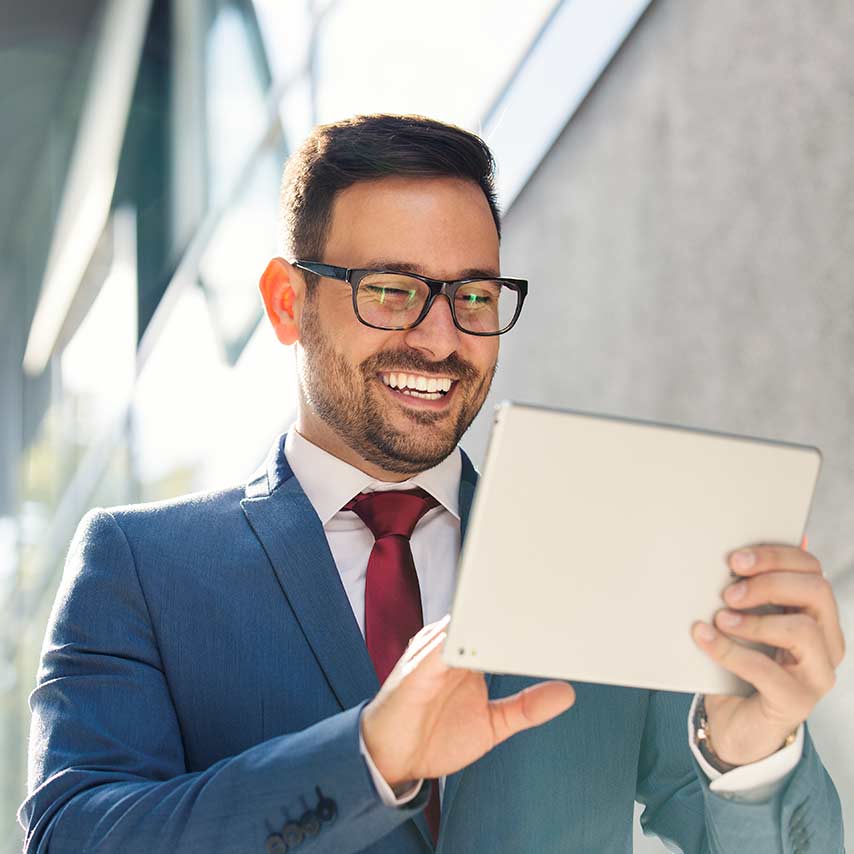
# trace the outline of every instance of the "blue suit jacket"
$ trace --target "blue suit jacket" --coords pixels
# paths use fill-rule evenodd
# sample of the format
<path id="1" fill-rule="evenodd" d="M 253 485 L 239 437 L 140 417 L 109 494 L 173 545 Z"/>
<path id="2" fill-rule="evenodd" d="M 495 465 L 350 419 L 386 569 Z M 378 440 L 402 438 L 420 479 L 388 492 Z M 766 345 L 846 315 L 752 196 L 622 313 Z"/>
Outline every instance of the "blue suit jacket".
<path id="1" fill-rule="evenodd" d="M 285 459 L 282 436 L 258 476 L 247 487 L 86 515 L 74 540 L 48 628 L 36 688 L 31 696 L 30 792 L 20 811 L 28 852 L 263 853 L 270 833 L 291 823 L 290 852 L 425 854 L 433 849 L 422 811 L 427 787 L 403 810 L 382 805 L 359 751 L 359 714 L 378 689 L 377 679 L 331 556 L 322 526 Z M 445 783 L 439 850 L 451 854 L 510 852 L 630 852 L 634 799 L 645 803 L 644 826 L 689 852 L 841 852 L 840 802 L 807 736 L 803 758 L 778 797 L 765 804 L 739 804 L 712 794 L 688 751 L 686 727 L 688 695 L 576 683 L 577 703 L 567 713 L 542 727 L 517 735 Z M 476 483 L 475 471 L 465 457 L 459 499 L 464 527 Z M 509 695 L 533 680 L 499 675 L 489 677 L 492 697 Z"/>

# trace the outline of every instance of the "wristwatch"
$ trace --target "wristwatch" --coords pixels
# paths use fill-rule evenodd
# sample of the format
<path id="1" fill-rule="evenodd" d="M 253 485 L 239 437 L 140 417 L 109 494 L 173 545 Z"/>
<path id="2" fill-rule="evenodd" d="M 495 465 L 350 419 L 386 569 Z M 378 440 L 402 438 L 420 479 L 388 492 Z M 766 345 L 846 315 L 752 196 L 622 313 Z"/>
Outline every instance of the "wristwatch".
<path id="1" fill-rule="evenodd" d="M 715 752 L 712 744 L 705 705 L 705 695 L 699 695 L 695 708 L 695 713 L 692 721 L 696 745 L 704 759 L 716 770 L 723 774 L 742 766 L 733 764 L 723 761 Z M 785 739 L 780 749 L 791 745 L 795 741 L 797 734 L 797 727 Z"/>

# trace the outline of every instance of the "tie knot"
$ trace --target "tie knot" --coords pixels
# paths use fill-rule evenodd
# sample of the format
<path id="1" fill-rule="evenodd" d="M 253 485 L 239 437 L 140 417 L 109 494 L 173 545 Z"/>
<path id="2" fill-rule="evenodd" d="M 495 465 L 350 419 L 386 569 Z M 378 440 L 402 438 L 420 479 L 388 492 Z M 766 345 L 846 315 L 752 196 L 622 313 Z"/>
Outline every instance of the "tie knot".
<path id="1" fill-rule="evenodd" d="M 420 517 L 440 503 L 421 488 L 412 490 L 379 491 L 359 494 L 345 505 L 343 509 L 355 512 L 369 529 L 377 540 L 383 537 L 395 535 L 409 539 Z"/>

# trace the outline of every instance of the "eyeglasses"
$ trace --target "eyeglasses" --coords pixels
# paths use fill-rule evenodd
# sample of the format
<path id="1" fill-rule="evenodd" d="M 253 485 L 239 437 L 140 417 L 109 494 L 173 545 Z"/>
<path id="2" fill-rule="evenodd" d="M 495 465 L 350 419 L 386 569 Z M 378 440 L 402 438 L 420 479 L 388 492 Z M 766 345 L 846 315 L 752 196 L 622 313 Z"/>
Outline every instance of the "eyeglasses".
<path id="1" fill-rule="evenodd" d="M 387 270 L 352 269 L 310 261 L 293 260 L 291 265 L 323 277 L 347 282 L 351 286 L 353 307 L 359 321 L 368 327 L 392 331 L 411 329 L 425 318 L 437 296 L 444 295 L 448 300 L 454 325 L 463 333 L 480 336 L 494 336 L 508 331 L 517 321 L 527 292 L 528 281 L 516 278 L 468 278 L 445 282 L 410 273 Z"/>

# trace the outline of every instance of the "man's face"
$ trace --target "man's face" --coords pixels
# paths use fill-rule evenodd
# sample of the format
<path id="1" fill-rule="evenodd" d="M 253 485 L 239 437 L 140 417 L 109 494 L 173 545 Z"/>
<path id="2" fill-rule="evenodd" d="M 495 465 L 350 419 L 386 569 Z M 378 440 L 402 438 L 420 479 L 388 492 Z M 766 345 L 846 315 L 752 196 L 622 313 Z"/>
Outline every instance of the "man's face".
<path id="1" fill-rule="evenodd" d="M 398 332 L 372 329 L 359 322 L 353 310 L 351 288 L 345 283 L 323 278 L 304 302 L 300 319 L 298 358 L 301 404 L 298 426 L 303 435 L 336 455 L 365 469 L 379 469 L 381 474 L 409 475 L 437 464 L 451 453 L 487 397 L 497 360 L 498 338 L 467 335 L 454 327 L 447 298 L 437 298 L 426 318 L 415 328 Z M 325 253 L 322 262 L 352 268 L 407 269 L 438 280 L 462 279 L 477 270 L 490 275 L 499 275 L 499 249 L 496 229 L 485 195 L 475 183 L 451 178 L 392 178 L 357 183 L 337 195 Z M 411 377 L 452 381 L 448 393 L 400 391 L 400 385 L 411 385 Z"/>

